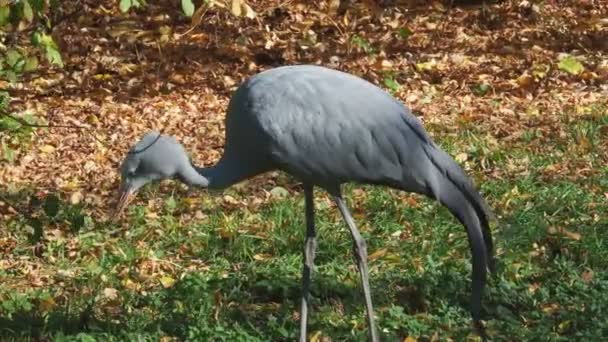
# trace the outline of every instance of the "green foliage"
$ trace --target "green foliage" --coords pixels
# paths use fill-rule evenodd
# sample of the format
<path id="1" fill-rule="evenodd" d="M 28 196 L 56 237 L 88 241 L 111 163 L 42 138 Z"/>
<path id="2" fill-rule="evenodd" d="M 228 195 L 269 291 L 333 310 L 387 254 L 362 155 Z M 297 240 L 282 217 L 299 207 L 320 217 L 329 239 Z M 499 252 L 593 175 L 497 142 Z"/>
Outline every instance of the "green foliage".
<path id="1" fill-rule="evenodd" d="M 40 48 L 45 51 L 45 55 L 47 59 L 51 64 L 55 64 L 63 68 L 63 63 L 60 52 L 58 47 L 51 36 L 42 32 L 35 32 L 32 37 L 32 41 L 33 45 Z"/>
<path id="2" fill-rule="evenodd" d="M 63 295 L 59 287 L 50 293 L 15 291 L 0 285 L 1 317 L 13 317 L 9 324 L 24 324 L 14 318 L 24 315 L 58 317 L 40 323 L 45 335 L 53 340 L 89 338 L 100 340 L 160 339 L 165 336 L 183 340 L 250 341 L 291 340 L 297 338 L 299 323 L 292 315 L 298 311 L 304 223 L 302 195 L 279 198 L 254 211 L 238 208 L 206 207 L 209 218 L 184 227 L 175 218 L 175 211 L 190 210 L 169 195 L 156 218 L 148 219 L 150 207 L 134 205 L 127 233 L 110 238 L 107 232 L 113 228 L 101 222 L 78 237 L 80 248 L 75 256 L 69 256 L 65 241 L 49 242 L 45 253 L 64 269 L 87 270 L 72 278 L 60 278 L 68 289 L 75 289 L 69 304 L 57 302 L 48 312 L 41 311 L 40 305 Z M 541 183 L 536 171 L 553 162 L 539 155 L 527 154 L 535 168 L 529 176 L 514 180 L 493 179 L 484 183 L 482 189 L 492 206 L 498 210 L 500 224 L 494 231 L 499 257 L 499 273 L 490 282 L 484 302 L 489 332 L 494 340 L 588 340 L 600 340 L 608 327 L 603 310 L 608 303 L 608 279 L 603 271 L 608 265 L 608 240 L 600 228 L 608 223 L 605 217 L 592 218 L 588 209 L 591 205 L 597 213 L 608 211 L 603 195 L 608 189 L 608 183 L 595 177 L 580 183 L 565 181 Z M 465 230 L 448 212 L 434 201 L 419 200 L 416 207 L 404 206 L 397 197 L 399 192 L 365 186 L 365 201 L 355 199 L 350 185 L 344 190 L 350 206 L 366 214 L 357 220 L 368 243 L 370 255 L 381 255 L 370 260 L 371 282 L 378 321 L 383 340 L 402 340 L 407 336 L 421 340 L 432 340 L 434 334 L 454 340 L 465 340 L 471 336 L 469 313 L 470 256 Z M 318 249 L 312 289 L 311 336 L 317 331 L 336 340 L 366 340 L 364 306 L 352 257 L 352 243 L 335 208 L 319 205 L 317 209 Z M 41 241 L 41 229 L 59 220 L 70 220 L 70 210 L 80 213 L 86 208 L 71 205 L 52 196 L 39 200 L 44 209 L 48 203 L 59 206 L 40 219 L 39 229 L 32 229 L 30 242 Z M 174 273 L 164 275 L 166 287 L 154 278 L 139 278 L 141 260 L 158 260 L 160 264 L 177 253 L 180 266 Z M 97 315 L 86 330 L 70 331 L 64 327 L 84 316 L 90 304 L 96 312 L 118 312 L 113 316 Z M 581 238 L 547 234 L 548 228 L 558 223 Z M 101 299 L 106 288 L 115 289 L 119 299 L 108 304 Z M 454 145 L 464 146 L 472 136 L 462 135 Z M 125 279 L 145 287 L 145 291 L 134 291 Z M 18 255 L 28 255 L 31 248 L 14 251 Z M 6 229 L 19 231 L 20 227 L 10 223 Z M 15 337 L 25 329 L 14 329 L 10 336 Z M 249 196 L 232 193 L 240 201 Z M 535 329 L 520 329 L 527 322 Z M 509 151 L 509 156 L 517 156 L 521 151 Z M 234 228 L 236 234 L 219 233 Z M 92 305 L 87 300 L 93 297 L 98 298 Z"/>
<path id="3" fill-rule="evenodd" d="M 399 84 L 395 78 L 395 72 L 387 72 L 385 75 L 383 82 L 384 82 L 384 86 L 392 93 L 396 92 L 400 89 L 401 85 Z"/>
<path id="4" fill-rule="evenodd" d="M 50 1 L 47 6 L 45 0 L 23 0 L 6 3 L 0 4 L 0 29 L 15 30 L 16 27 L 24 26 L 28 26 L 36 28 L 31 34 L 30 41 L 33 46 L 17 46 L 6 50 L 0 56 L 0 79 L 5 79 L 11 82 L 16 82 L 21 74 L 34 71 L 39 67 L 39 58 L 37 54 L 42 52 L 47 62 L 63 67 L 63 62 L 58 47 L 50 35 L 42 31 L 44 25 L 48 28 L 50 24 L 48 17 L 48 13 L 53 6 L 60 5 L 54 1 Z M 42 25 L 36 21 L 42 21 Z M 25 30 L 26 33 L 32 30 Z"/>
<path id="5" fill-rule="evenodd" d="M 576 58 L 572 56 L 568 56 L 561 59 L 558 64 L 558 68 L 571 74 L 575 75 L 579 74 L 584 71 L 584 67 L 581 62 L 576 59 Z"/>
<path id="6" fill-rule="evenodd" d="M 4 26 L 9 23 L 10 17 L 11 12 L 10 7 L 6 6 L 0 6 L 0 27 Z"/>
<path id="7" fill-rule="evenodd" d="M 414 33 L 409 29 L 410 28 L 405 27 L 398 29 L 398 34 L 400 38 L 405 39 L 406 39 Z"/>
<path id="8" fill-rule="evenodd" d="M 356 34 L 352 36 L 351 40 L 351 44 L 355 45 L 357 47 L 362 50 L 366 53 L 370 54 L 374 54 L 376 51 L 369 41 L 368 41 L 364 38 Z"/>
<path id="9" fill-rule="evenodd" d="M 477 84 L 471 87 L 471 91 L 476 95 L 478 96 L 482 96 L 486 94 L 487 92 L 491 90 L 491 86 L 489 84 L 485 83 L 479 83 L 481 84 Z"/>
<path id="10" fill-rule="evenodd" d="M 120 0 L 119 5 L 120 10 L 124 13 L 128 12 L 131 8 L 139 8 L 146 5 L 146 1 L 144 0 Z"/>
<path id="11" fill-rule="evenodd" d="M 190 17 L 194 14 L 195 8 L 194 4 L 193 4 L 192 0 L 181 0 L 181 4 L 182 8 L 183 11 L 186 16 Z"/>

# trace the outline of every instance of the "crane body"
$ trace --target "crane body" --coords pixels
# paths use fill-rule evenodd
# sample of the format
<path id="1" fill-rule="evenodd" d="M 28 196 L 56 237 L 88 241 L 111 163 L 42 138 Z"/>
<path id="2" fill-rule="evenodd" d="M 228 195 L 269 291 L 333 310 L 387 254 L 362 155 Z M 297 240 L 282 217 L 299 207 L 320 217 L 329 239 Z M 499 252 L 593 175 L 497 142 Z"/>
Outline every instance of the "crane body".
<path id="1" fill-rule="evenodd" d="M 198 167 L 192 164 L 185 149 L 175 138 L 148 131 L 130 151 L 121 166 L 121 194 L 117 208 L 117 215 L 140 187 L 152 181 L 174 178 L 192 186 L 214 189 L 223 189 L 241 181 L 272 170 L 281 170 L 291 174 L 303 183 L 306 209 L 306 235 L 302 284 L 300 341 L 306 341 L 309 290 L 316 246 L 313 193 L 314 186 L 325 189 L 333 198 L 353 238 L 353 248 L 362 283 L 371 340 L 378 341 L 374 319 L 367 263 L 366 245 L 342 197 L 341 185 L 347 183 L 380 185 L 425 195 L 442 203 L 467 229 L 472 255 L 472 283 L 471 314 L 478 327 L 481 319 L 481 304 L 487 269 L 494 270 L 493 244 L 488 222 L 492 215 L 488 206 L 460 166 L 436 145 L 409 109 L 385 91 L 367 81 L 353 75 L 324 67 L 308 65 L 295 65 L 271 69 L 255 75 L 244 82 L 231 97 L 225 121 L 225 152 L 216 165 L 209 167 Z"/>

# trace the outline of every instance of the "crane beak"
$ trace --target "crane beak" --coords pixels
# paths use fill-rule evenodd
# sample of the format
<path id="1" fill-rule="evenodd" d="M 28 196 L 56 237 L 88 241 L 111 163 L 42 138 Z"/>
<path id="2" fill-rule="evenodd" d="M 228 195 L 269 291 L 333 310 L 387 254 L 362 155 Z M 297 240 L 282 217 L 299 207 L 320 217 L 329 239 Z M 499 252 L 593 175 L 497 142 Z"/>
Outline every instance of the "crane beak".
<path id="1" fill-rule="evenodd" d="M 115 210 L 112 216 L 112 220 L 115 221 L 117 220 L 124 209 L 135 196 L 135 189 L 127 186 L 125 187 L 121 187 L 120 193 L 117 204 L 115 208 Z"/>

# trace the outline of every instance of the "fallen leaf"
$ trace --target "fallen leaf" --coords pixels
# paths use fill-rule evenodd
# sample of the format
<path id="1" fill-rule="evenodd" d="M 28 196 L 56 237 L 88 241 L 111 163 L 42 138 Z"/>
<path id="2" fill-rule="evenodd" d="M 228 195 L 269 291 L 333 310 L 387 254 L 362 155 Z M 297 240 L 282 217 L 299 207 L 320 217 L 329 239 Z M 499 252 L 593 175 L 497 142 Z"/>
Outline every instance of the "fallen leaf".
<path id="1" fill-rule="evenodd" d="M 387 248 L 383 248 L 378 250 L 377 250 L 368 256 L 368 260 L 371 261 L 381 258 L 387 254 L 388 250 Z"/>
<path id="2" fill-rule="evenodd" d="M 129 278 L 126 278 L 122 280 L 121 284 L 126 288 L 130 290 L 138 290 L 140 287 L 140 285 L 134 282 Z"/>
<path id="3" fill-rule="evenodd" d="M 79 191 L 72 193 L 71 197 L 70 195 L 70 200 L 71 204 L 75 205 L 81 202 L 83 198 L 83 194 Z"/>
<path id="4" fill-rule="evenodd" d="M 56 302 L 55 301 L 52 297 L 50 297 L 46 298 L 40 299 L 39 305 L 39 309 L 42 311 L 49 311 L 55 307 L 56 306 Z"/>
<path id="5" fill-rule="evenodd" d="M 572 56 L 568 56 L 563 58 L 559 61 L 558 66 L 559 69 L 567 72 L 574 75 L 580 74 L 584 69 L 584 67 L 581 62 L 576 59 L 576 58 Z"/>
<path id="6" fill-rule="evenodd" d="M 55 147 L 51 145 L 44 145 L 39 148 L 41 152 L 47 153 L 49 154 L 54 152 L 55 151 Z"/>
<path id="7" fill-rule="evenodd" d="M 586 270 L 582 272 L 581 277 L 583 281 L 583 282 L 588 283 L 592 281 L 593 280 L 594 272 L 591 270 Z"/>
<path id="8" fill-rule="evenodd" d="M 173 278 L 169 276 L 165 275 L 160 278 L 160 282 L 163 287 L 165 288 L 169 288 L 173 286 L 175 284 L 176 280 Z"/>
<path id="9" fill-rule="evenodd" d="M 232 0 L 231 5 L 231 13 L 236 16 L 240 16 L 242 11 L 241 4 L 241 0 Z"/>
<path id="10" fill-rule="evenodd" d="M 111 300 L 116 300 L 118 297 L 118 290 L 114 288 L 106 288 L 103 290 L 103 294 L 106 299 Z"/>
<path id="11" fill-rule="evenodd" d="M 268 254 L 256 254 L 253 256 L 254 260 L 259 261 L 263 261 L 270 260 L 272 257 L 272 255 Z"/>
<path id="12" fill-rule="evenodd" d="M 283 198 L 289 196 L 289 191 L 282 187 L 277 186 L 279 187 L 275 187 L 271 190 L 270 191 L 271 196 L 274 198 Z"/>
<path id="13" fill-rule="evenodd" d="M 455 160 L 461 163 L 465 162 L 468 158 L 468 154 L 466 153 L 459 153 L 459 154 L 455 156 Z"/>
<path id="14" fill-rule="evenodd" d="M 581 239 L 581 234 L 576 232 L 573 232 L 566 230 L 564 227 L 561 232 L 566 236 L 571 239 L 578 241 Z"/>
<path id="15" fill-rule="evenodd" d="M 310 339 L 310 342 L 319 342 L 321 341 L 322 333 L 320 330 L 318 330 L 314 332 Z"/>

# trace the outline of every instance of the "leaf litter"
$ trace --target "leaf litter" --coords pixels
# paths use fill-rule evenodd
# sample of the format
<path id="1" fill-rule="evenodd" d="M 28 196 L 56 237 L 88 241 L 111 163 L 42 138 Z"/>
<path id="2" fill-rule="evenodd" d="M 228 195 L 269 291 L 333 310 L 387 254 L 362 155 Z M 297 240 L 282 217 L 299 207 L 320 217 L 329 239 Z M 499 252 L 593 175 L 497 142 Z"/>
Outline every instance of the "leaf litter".
<path id="1" fill-rule="evenodd" d="M 446 7 L 438 1 L 425 5 L 387 6 L 352 4 L 342 11 L 335 1 L 312 3 L 300 1 L 250 1 L 230 10 L 246 16 L 237 18 L 219 8 L 193 14 L 194 25 L 165 15 L 172 10 L 151 4 L 150 14 L 119 15 L 116 3 L 89 10 L 75 23 L 66 23 L 56 30 L 66 69 L 51 69 L 11 87 L 12 96 L 21 100 L 13 109 L 18 117 L 32 113 L 50 123 L 76 125 L 87 129 L 38 129 L 25 144 L 15 145 L 8 136 L 0 136 L 0 142 L 14 147 L 12 160 L 1 160 L 0 181 L 10 193 L 32 188 L 42 195 L 57 194 L 72 205 L 82 204 L 86 214 L 103 227 L 113 204 L 118 183 L 118 166 L 129 146 L 149 129 L 176 136 L 185 145 L 199 165 L 211 165 L 222 156 L 224 117 L 231 93 L 246 78 L 258 72 L 278 65 L 309 63 L 326 65 L 359 75 L 379 85 L 390 87 L 393 94 L 413 108 L 433 136 L 452 137 L 464 128 L 485 132 L 498 150 L 516 146 L 541 154 L 556 154 L 556 148 L 547 142 L 562 142 L 571 146 L 569 125 L 580 120 L 593 120 L 593 107 L 608 106 L 607 9 L 588 1 L 552 2 L 506 1 L 485 12 L 474 8 Z M 52 287 L 56 282 L 74 282 L 81 269 L 60 275 L 50 255 L 11 257 L 12 252 L 19 247 L 20 239 L 4 231 L 0 233 L 1 268 L 13 276 L 1 276 L 2 281 L 14 288 Z M 544 169 L 545 181 L 587 177 L 608 160 L 608 130 L 604 124 L 596 148 L 584 136 L 555 162 Z M 203 262 L 182 260 L 174 253 L 161 262 L 145 259 L 137 265 L 138 279 L 125 275 L 121 281 L 124 288 L 140 291 L 157 286 L 171 288 L 183 272 L 207 269 Z M 213 201 L 228 212 L 282 198 L 297 188 L 275 173 L 250 180 L 236 190 Z M 506 169 L 497 169 L 477 159 L 463 146 L 455 157 L 470 167 L 481 168 L 482 177 L 499 179 L 516 177 L 529 171 L 530 163 L 517 159 Z M 46 230 L 45 239 L 67 244 L 73 258 L 78 256 L 82 237 L 70 235 L 66 222 L 55 222 Z M 180 211 L 182 225 L 205 218 L 196 192 L 185 199 L 190 204 Z M 11 209 L 0 199 L 0 214 L 4 223 L 19 219 L 20 213 Z M 120 298 L 117 288 L 105 287 L 100 298 L 110 303 Z M 548 232 L 578 241 L 581 235 L 558 226 Z M 162 198 L 151 200 L 149 220 L 157 220 Z M 116 251 L 111 240 L 91 251 L 90 257 L 98 259 L 101 249 Z M 533 128 L 538 138 L 524 144 L 522 138 Z M 39 304 L 47 310 L 58 304 L 52 297 Z M 369 256 L 374 259 L 386 257 L 387 249 L 379 249 Z M 235 231 L 221 227 L 218 234 L 230 238 Z M 252 258 L 261 263 L 273 255 L 257 254 Z M 586 282 L 592 281 L 592 271 L 581 275 Z M 416 204 L 415 197 L 405 196 L 402 201 Z M 166 267 L 172 263 L 180 264 L 182 268 Z M 146 240 L 140 249 L 148 249 Z"/>

